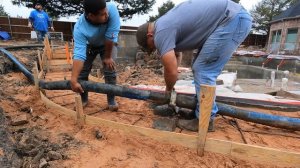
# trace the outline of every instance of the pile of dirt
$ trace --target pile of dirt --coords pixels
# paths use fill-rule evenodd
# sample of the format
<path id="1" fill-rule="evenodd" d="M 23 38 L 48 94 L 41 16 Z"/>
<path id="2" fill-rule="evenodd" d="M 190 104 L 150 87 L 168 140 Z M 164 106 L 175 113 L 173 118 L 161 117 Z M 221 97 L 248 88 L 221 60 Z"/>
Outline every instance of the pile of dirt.
<path id="1" fill-rule="evenodd" d="M 156 141 L 146 137 L 130 135 L 117 129 L 106 127 L 97 127 L 85 125 L 82 130 L 78 128 L 74 119 L 61 114 L 56 110 L 46 108 L 35 89 L 21 73 L 8 73 L 0 76 L 0 105 L 5 111 L 0 119 L 0 167 L 9 167 L 26 166 L 37 167 L 41 165 L 49 167 L 145 167 L 229 167 L 241 167 L 256 168 L 277 167 L 272 165 L 255 163 L 248 160 L 241 160 L 236 158 L 214 153 L 206 152 L 204 157 L 198 157 L 196 150 Z M 212 138 L 243 143 L 242 134 L 249 145 L 255 145 L 299 152 L 300 150 L 299 137 L 300 133 L 277 129 L 253 123 L 237 120 L 241 132 L 236 128 L 237 124 L 233 123 L 232 118 L 218 116 L 216 120 L 216 132 L 208 133 L 208 138 Z M 117 122 L 148 128 L 152 127 L 154 119 L 162 117 L 155 115 L 149 102 L 116 97 L 120 107 L 118 112 L 111 112 L 107 110 L 103 110 L 107 105 L 106 95 L 91 93 L 88 106 L 84 110 L 85 114 Z M 136 66 L 118 66 L 118 84 L 124 85 L 129 84 L 164 85 L 163 75 L 156 73 L 154 68 L 149 68 L 145 65 L 140 67 Z M 60 105 L 73 110 L 75 93 L 68 91 L 46 91 L 48 98 Z M 30 62 L 36 58 L 33 53 L 31 58 L 22 58 L 22 55 L 28 55 L 37 51 L 25 51 L 15 52 L 30 69 Z M 254 108 L 245 109 L 296 117 L 300 117 L 300 112 L 288 113 L 279 112 L 272 110 L 265 110 Z M 196 133 L 176 128 L 174 132 L 196 135 Z M 64 73 L 61 76 L 54 74 L 53 76 L 63 80 Z M 17 124 L 23 123 L 17 126 L 11 126 Z"/>
<path id="2" fill-rule="evenodd" d="M 68 151 L 72 148 L 80 148 L 83 144 L 74 138 L 74 136 L 67 132 L 62 132 L 58 133 L 53 137 L 52 132 L 45 128 L 45 123 L 47 123 L 51 117 L 44 114 L 48 111 L 40 100 L 38 93 L 29 83 L 23 75 L 19 73 L 9 73 L 5 75 L 0 75 L 0 87 L 5 89 L 0 89 L 0 167 L 6 168 L 11 167 L 20 168 L 18 167 L 27 168 L 31 167 L 33 168 L 56 167 L 60 167 L 61 162 L 69 158 Z"/>
<path id="3" fill-rule="evenodd" d="M 14 68 L 14 66 L 12 62 L 1 53 L 0 56 L 0 74 L 5 74 L 9 72 L 12 72 Z"/>
<path id="4" fill-rule="evenodd" d="M 50 142 L 49 138 L 50 134 L 45 130 L 41 127 L 32 127 L 29 125 L 18 124 L 18 126 L 10 126 L 12 122 L 9 122 L 9 116 L 5 116 L 5 114 L 2 108 L 0 108 L 0 152 L 0 167 L 20 167 L 24 168 L 35 167 L 39 167 L 41 168 L 56 164 L 56 160 L 63 160 L 68 159 L 68 155 L 66 151 L 71 145 L 79 147 L 81 143 L 68 134 L 61 134 L 57 143 Z"/>

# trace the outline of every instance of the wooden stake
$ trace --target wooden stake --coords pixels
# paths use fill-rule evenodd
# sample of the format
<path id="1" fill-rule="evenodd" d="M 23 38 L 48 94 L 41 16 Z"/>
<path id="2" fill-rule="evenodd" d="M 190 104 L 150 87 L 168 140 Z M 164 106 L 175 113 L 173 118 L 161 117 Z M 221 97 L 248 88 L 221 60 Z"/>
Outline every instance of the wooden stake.
<path id="1" fill-rule="evenodd" d="M 208 128 L 213 102 L 215 95 L 215 86 L 203 85 L 201 85 L 200 88 L 201 88 L 199 102 L 200 102 L 199 107 L 200 105 L 199 112 L 199 125 L 198 138 L 197 151 L 199 156 L 203 156 L 204 154 L 204 150 Z"/>
<path id="2" fill-rule="evenodd" d="M 232 157 L 246 160 L 255 161 L 258 163 L 278 166 L 295 167 L 299 167 L 300 163 L 300 153 L 298 152 L 289 151 L 282 149 L 275 149 L 267 147 L 263 147 L 252 145 L 239 143 L 230 141 L 207 138 L 204 150 L 209 152 L 213 152 L 225 155 Z M 99 126 L 103 126 L 108 127 L 112 129 L 117 129 L 125 132 L 131 135 L 140 136 L 151 138 L 160 142 L 167 143 L 175 144 L 194 149 L 198 149 L 198 136 L 172 132 L 164 131 L 132 125 L 116 122 L 104 119 L 97 117 L 86 115 L 85 121 L 87 125 Z M 48 108 L 56 109 L 52 112 L 76 118 L 76 112 L 72 110 L 57 104 L 50 100 L 41 92 L 41 98 Z"/>
<path id="3" fill-rule="evenodd" d="M 34 67 L 32 71 L 33 71 L 34 79 L 34 83 L 37 90 L 39 89 L 39 76 L 38 78 L 39 74 L 37 66 L 37 62 L 34 62 Z"/>
<path id="4" fill-rule="evenodd" d="M 97 76 L 100 80 L 101 76 L 100 69 L 97 69 Z"/>
<path id="5" fill-rule="evenodd" d="M 40 50 L 38 50 L 38 58 L 39 62 L 40 70 L 43 70 L 43 64 L 41 56 Z"/>
<path id="6" fill-rule="evenodd" d="M 45 61 L 46 71 L 48 74 L 50 72 L 50 68 L 49 61 L 47 57 L 45 57 Z"/>
<path id="7" fill-rule="evenodd" d="M 70 55 L 68 43 L 65 43 L 65 46 L 66 58 L 68 64 L 71 64 L 70 57 Z"/>
<path id="8" fill-rule="evenodd" d="M 52 59 L 52 51 L 49 41 L 48 37 L 46 36 L 44 39 L 44 43 L 47 54 L 48 59 Z"/>
<path id="9" fill-rule="evenodd" d="M 85 116 L 83 112 L 83 107 L 81 97 L 80 95 L 76 95 L 75 98 L 76 109 L 77 117 L 77 123 L 80 129 L 81 128 L 82 128 L 85 123 Z"/>

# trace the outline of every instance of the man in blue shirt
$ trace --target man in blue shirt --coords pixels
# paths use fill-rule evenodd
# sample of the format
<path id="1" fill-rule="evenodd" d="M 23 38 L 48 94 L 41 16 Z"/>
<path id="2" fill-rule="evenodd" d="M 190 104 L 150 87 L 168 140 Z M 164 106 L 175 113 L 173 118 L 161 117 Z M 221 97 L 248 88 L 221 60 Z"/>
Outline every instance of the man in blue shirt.
<path id="1" fill-rule="evenodd" d="M 48 31 L 49 26 L 53 32 L 54 30 L 54 29 L 52 25 L 49 17 L 47 13 L 45 12 L 44 11 L 42 6 L 40 3 L 36 3 L 35 6 L 35 10 L 33 10 L 30 14 L 29 18 L 29 22 L 28 26 L 33 28 L 36 32 L 38 40 L 38 42 L 43 42 L 43 40 Z"/>
<path id="2" fill-rule="evenodd" d="M 200 85 L 216 85 L 216 79 L 234 52 L 247 36 L 251 29 L 252 19 L 249 13 L 240 5 L 230 0 L 191 0 L 183 2 L 172 9 L 154 23 L 147 23 L 140 26 L 137 32 L 137 41 L 139 45 L 150 52 L 157 49 L 161 57 L 162 64 L 164 65 L 164 75 L 166 86 L 166 91 L 171 92 L 176 82 L 178 74 L 177 69 L 178 62 L 176 58 L 175 52 L 198 49 L 198 52 L 192 66 L 194 77 L 197 100 L 199 100 L 200 89 Z M 179 120 L 176 125 L 181 128 L 193 131 L 198 131 L 199 106 L 199 102 L 195 109 L 195 114 L 197 118 L 192 120 Z M 209 132 L 214 130 L 214 118 L 219 109 L 214 100 L 211 118 L 209 125 Z"/>
<path id="3" fill-rule="evenodd" d="M 105 83 L 112 84 L 116 85 L 116 77 L 115 64 L 114 60 L 117 55 L 117 49 L 116 45 L 118 40 L 118 36 L 120 29 L 120 18 L 118 10 L 115 4 L 111 2 L 107 2 L 107 4 L 105 0 L 84 0 L 84 12 L 76 23 L 74 29 L 73 35 L 74 39 L 74 48 L 73 65 L 71 81 L 71 86 L 73 91 L 80 93 L 82 98 L 83 106 L 86 106 L 88 101 L 88 92 L 84 91 L 81 86 L 78 80 L 87 80 L 92 67 L 92 62 L 99 53 L 103 64 L 104 70 Z M 118 111 L 118 105 L 115 100 L 115 96 L 108 94 L 107 96 L 108 106 L 109 110 L 114 111 Z"/>

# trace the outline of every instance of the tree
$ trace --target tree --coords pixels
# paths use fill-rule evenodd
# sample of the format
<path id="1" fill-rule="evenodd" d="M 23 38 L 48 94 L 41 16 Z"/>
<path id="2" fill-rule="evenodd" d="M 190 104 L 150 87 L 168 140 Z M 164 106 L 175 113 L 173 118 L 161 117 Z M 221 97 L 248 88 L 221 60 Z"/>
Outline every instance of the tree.
<path id="1" fill-rule="evenodd" d="M 0 16 L 8 16 L 8 15 L 5 11 L 3 6 L 1 4 L 0 7 Z"/>
<path id="2" fill-rule="evenodd" d="M 254 23 L 253 28 L 256 30 L 263 30 L 267 32 L 268 35 L 269 31 L 270 27 L 269 22 L 273 20 L 274 16 L 277 16 L 296 2 L 298 1 L 296 0 L 262 0 L 256 5 L 255 6 L 250 12 L 254 20 Z"/>
<path id="3" fill-rule="evenodd" d="M 161 7 L 158 8 L 158 15 L 152 16 L 149 17 L 149 21 L 152 22 L 156 20 L 160 17 L 162 16 L 174 7 L 175 5 L 172 1 L 168 0 L 167 2 L 163 3 Z"/>
<path id="4" fill-rule="evenodd" d="M 37 0 L 12 0 L 13 5 L 19 5 L 28 7 L 33 9 L 33 5 L 37 2 L 38 2 L 42 4 L 45 11 L 47 11 L 50 16 L 57 18 L 66 16 L 77 15 L 83 13 L 83 5 L 82 0 L 49 0 L 45 1 Z M 117 5 L 120 15 L 124 20 L 129 19 L 131 19 L 134 14 L 147 14 L 151 9 L 155 2 L 155 0 L 114 0 L 114 1 Z"/>

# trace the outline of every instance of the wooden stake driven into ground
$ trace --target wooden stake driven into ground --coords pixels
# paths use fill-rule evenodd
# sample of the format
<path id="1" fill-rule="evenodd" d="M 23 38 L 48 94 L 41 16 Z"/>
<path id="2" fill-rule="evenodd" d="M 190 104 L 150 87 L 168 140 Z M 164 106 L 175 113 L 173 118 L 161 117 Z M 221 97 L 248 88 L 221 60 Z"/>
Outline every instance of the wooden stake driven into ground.
<path id="1" fill-rule="evenodd" d="M 100 80 L 101 78 L 101 74 L 100 69 L 97 69 L 97 76 Z"/>
<path id="2" fill-rule="evenodd" d="M 39 77 L 38 79 L 39 74 L 37 64 L 37 62 L 34 62 L 34 68 L 32 69 L 34 77 L 34 83 L 37 90 L 39 89 Z"/>
<path id="3" fill-rule="evenodd" d="M 38 60 L 39 62 L 40 70 L 43 70 L 43 64 L 41 55 L 40 50 L 37 50 L 38 54 Z"/>
<path id="4" fill-rule="evenodd" d="M 199 108 L 199 122 L 198 139 L 198 143 L 197 152 L 199 156 L 203 156 L 204 154 L 204 150 L 209 123 L 213 102 L 215 95 L 215 86 L 203 85 L 200 86 L 200 87 Z"/>
<path id="5" fill-rule="evenodd" d="M 44 40 L 44 44 L 46 52 L 47 52 L 47 56 L 49 60 L 52 59 L 52 51 L 49 41 L 48 37 L 46 36 Z"/>
<path id="6" fill-rule="evenodd" d="M 65 45 L 66 57 L 66 59 L 68 64 L 71 64 L 71 57 L 70 59 L 71 55 L 70 57 L 69 46 L 67 42 Z"/>
<path id="7" fill-rule="evenodd" d="M 299 167 L 300 163 L 300 153 L 298 152 L 287 151 L 280 149 L 273 149 L 271 148 L 239 143 L 230 141 L 207 138 L 205 145 L 204 150 L 209 152 L 213 152 L 237 158 L 246 160 L 250 160 L 262 163 L 279 166 Z M 194 149 L 198 149 L 198 143 L 199 139 L 198 136 L 157 130 L 149 128 L 142 127 L 120 123 L 104 119 L 97 117 L 86 115 L 85 118 L 86 125 L 103 126 L 108 127 L 112 129 L 116 129 L 121 130 L 132 135 L 137 135 L 142 136 L 166 143 L 170 143 L 175 144 Z M 48 99 L 42 92 L 40 92 L 42 101 L 50 108 L 56 109 L 57 113 L 65 115 L 76 118 L 77 116 L 76 112 L 70 109 L 61 106 Z"/>
<path id="8" fill-rule="evenodd" d="M 75 98 L 76 109 L 77 117 L 77 123 L 80 129 L 81 128 L 82 128 L 85 123 L 85 116 L 83 112 L 83 107 L 81 97 L 80 95 L 76 95 Z"/>

